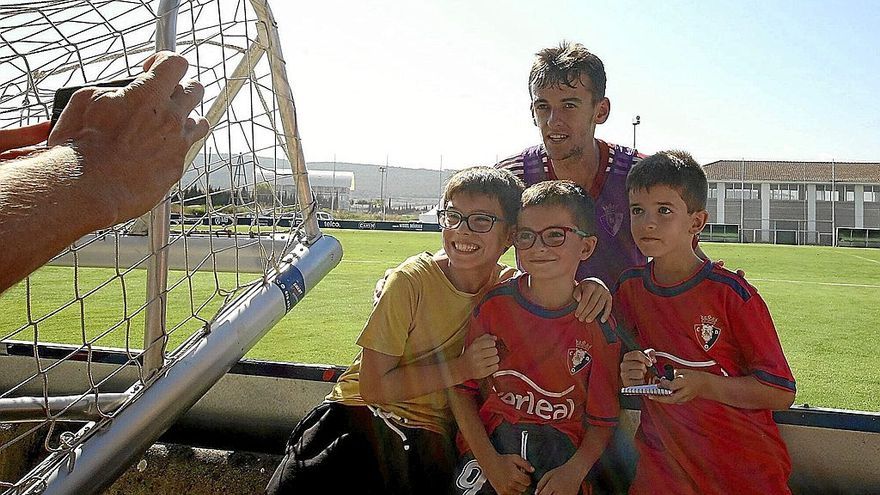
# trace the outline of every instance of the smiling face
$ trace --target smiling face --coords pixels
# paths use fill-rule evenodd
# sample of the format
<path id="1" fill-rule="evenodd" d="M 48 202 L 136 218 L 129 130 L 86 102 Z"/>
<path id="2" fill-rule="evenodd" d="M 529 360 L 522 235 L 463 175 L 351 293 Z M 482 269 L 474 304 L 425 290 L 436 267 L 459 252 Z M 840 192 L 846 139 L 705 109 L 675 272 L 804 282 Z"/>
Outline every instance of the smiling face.
<path id="1" fill-rule="evenodd" d="M 532 87 L 532 112 L 535 124 L 540 130 L 546 151 L 552 160 L 558 162 L 570 159 L 578 160 L 593 143 L 596 125 L 606 122 L 610 109 L 610 104 L 608 98 L 602 98 L 594 103 L 589 84 L 575 83 L 573 87 L 563 84 L 539 88 Z"/>
<path id="2" fill-rule="evenodd" d="M 656 261 L 665 257 L 683 259 L 687 256 L 693 257 L 693 236 L 700 232 L 708 219 L 706 210 L 699 210 L 688 214 L 687 206 L 678 191 L 666 185 L 655 185 L 648 189 L 638 189 L 629 191 L 632 236 L 642 253 L 647 257 L 653 257 Z"/>
<path id="3" fill-rule="evenodd" d="M 489 231 L 484 233 L 472 232 L 464 219 L 456 228 L 443 229 L 442 234 L 443 247 L 449 259 L 449 266 L 456 270 L 492 270 L 505 250 L 510 246 L 510 240 L 511 226 L 505 221 L 503 211 L 499 201 L 495 197 L 478 193 L 460 193 L 455 195 L 446 202 L 445 209 L 451 211 L 456 212 L 464 217 L 475 214 L 483 214 L 492 216 L 498 219 Z"/>
<path id="4" fill-rule="evenodd" d="M 534 280 L 556 280 L 567 283 L 574 282 L 579 262 L 589 258 L 596 246 L 596 236 L 582 237 L 574 232 L 566 231 L 564 241 L 561 245 L 554 247 L 547 247 L 539 234 L 530 248 L 517 250 L 517 256 L 524 271 L 528 272 Z M 572 215 L 565 207 L 555 205 L 551 206 L 532 205 L 524 208 L 520 213 L 517 228 L 537 233 L 551 227 L 565 227 L 573 229 L 579 228 Z"/>

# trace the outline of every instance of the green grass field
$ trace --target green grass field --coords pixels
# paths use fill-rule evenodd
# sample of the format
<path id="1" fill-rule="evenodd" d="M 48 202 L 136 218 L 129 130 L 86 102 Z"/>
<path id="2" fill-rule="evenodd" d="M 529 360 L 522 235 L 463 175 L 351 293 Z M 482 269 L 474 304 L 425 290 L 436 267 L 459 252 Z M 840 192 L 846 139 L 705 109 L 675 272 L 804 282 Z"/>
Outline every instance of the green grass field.
<path id="1" fill-rule="evenodd" d="M 703 243 L 703 249 L 714 259 L 724 259 L 727 267 L 745 269 L 747 279 L 756 286 L 769 305 L 786 352 L 798 382 L 797 402 L 816 406 L 880 411 L 880 376 L 872 361 L 880 352 L 874 326 L 880 319 L 880 250 L 840 248 Z M 346 252 L 340 265 L 246 355 L 251 358 L 312 363 L 348 364 L 359 350 L 354 343 L 370 311 L 372 287 L 385 269 L 420 251 L 434 251 L 439 245 L 439 234 L 332 230 Z M 72 303 L 39 325 L 39 340 L 76 343 L 100 334 L 144 303 L 144 273 L 138 270 L 114 279 L 112 269 L 80 269 L 76 283 L 80 296 L 92 290 L 94 294 L 75 299 L 72 269 L 46 266 L 31 278 L 31 320 L 36 320 L 68 302 Z M 201 324 L 192 314 L 209 319 L 222 302 L 224 291 L 255 276 L 222 274 L 200 273 L 190 281 L 178 273 L 171 273 L 170 284 L 177 284 L 171 293 L 168 312 L 173 344 L 181 341 Z M 0 335 L 5 335 L 28 321 L 23 299 L 24 283 L 0 296 Z M 139 347 L 144 321 L 136 315 L 97 342 L 101 346 L 124 346 L 126 329 L 130 326 L 133 347 Z M 19 340 L 33 340 L 32 329 L 12 337 Z M 503 260 L 512 264 L 511 252 Z"/>

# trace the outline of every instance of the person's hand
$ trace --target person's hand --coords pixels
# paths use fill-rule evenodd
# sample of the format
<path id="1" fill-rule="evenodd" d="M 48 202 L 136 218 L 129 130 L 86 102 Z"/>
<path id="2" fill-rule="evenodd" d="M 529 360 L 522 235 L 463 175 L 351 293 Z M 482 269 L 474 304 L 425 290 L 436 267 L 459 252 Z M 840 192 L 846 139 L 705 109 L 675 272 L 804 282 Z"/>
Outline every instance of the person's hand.
<path id="1" fill-rule="evenodd" d="M 51 123 L 47 121 L 38 124 L 9 129 L 0 129 L 0 161 L 9 160 L 20 157 L 45 148 L 45 146 L 35 146 L 47 140 Z"/>
<path id="2" fill-rule="evenodd" d="M 203 117 L 189 117 L 190 112 L 200 103 L 204 93 L 203 85 L 193 80 L 181 81 L 189 65 L 184 57 L 168 52 L 160 52 L 148 58 L 143 64 L 144 72 L 125 88 L 85 88 L 74 93 L 48 138 L 48 146 L 70 146 L 79 156 L 83 186 L 84 203 L 104 208 L 95 212 L 106 215 L 106 224 L 110 225 L 141 215 L 156 205 L 182 175 L 184 158 L 192 145 L 208 134 L 209 124 Z"/>
<path id="3" fill-rule="evenodd" d="M 672 395 L 664 396 L 646 396 L 651 400 L 662 403 L 671 404 L 679 404 L 687 402 L 703 394 L 711 379 L 716 376 L 705 372 L 688 369 L 676 369 L 674 372 L 674 380 L 669 380 L 663 377 L 660 381 L 659 386 L 673 391 Z"/>
<path id="4" fill-rule="evenodd" d="M 547 472 L 539 481 L 534 495 L 563 495 L 567 494 L 576 495 L 578 494 L 584 478 L 580 473 L 577 467 L 568 462 Z"/>
<path id="5" fill-rule="evenodd" d="M 482 466 L 487 479 L 498 495 L 518 495 L 524 493 L 529 487 L 531 483 L 531 478 L 528 473 L 534 472 L 534 469 L 529 462 L 518 455 L 514 454 L 507 454 L 503 455 L 496 455 L 486 463 L 486 466 Z"/>
<path id="6" fill-rule="evenodd" d="M 576 318 L 583 322 L 592 322 L 597 316 L 601 315 L 600 321 L 606 322 L 612 310 L 612 298 L 610 292 L 603 282 L 597 278 L 588 278 L 579 282 L 576 286 L 574 290 L 573 296 L 578 303 L 575 313 Z"/>
<path id="7" fill-rule="evenodd" d="M 500 360 L 496 344 L 496 336 L 489 334 L 483 334 L 474 340 L 465 350 L 460 359 L 461 359 L 463 364 L 464 380 L 485 378 L 499 369 L 498 364 Z"/>
<path id="8" fill-rule="evenodd" d="M 713 262 L 716 266 L 720 267 L 724 267 L 724 261 L 719 259 Z M 744 278 L 745 274 L 744 270 L 738 268 L 735 272 L 737 275 Z"/>
<path id="9" fill-rule="evenodd" d="M 656 363 L 655 351 L 651 348 L 644 351 L 635 350 L 625 353 L 620 365 L 620 375 L 623 387 L 641 385 L 646 384 L 646 375 L 649 367 Z"/>
<path id="10" fill-rule="evenodd" d="M 393 269 L 387 269 L 384 274 L 382 278 L 378 279 L 374 286 L 373 299 L 373 307 L 378 303 L 379 299 L 384 291 L 384 287 L 386 283 L 388 276 L 393 273 Z"/>

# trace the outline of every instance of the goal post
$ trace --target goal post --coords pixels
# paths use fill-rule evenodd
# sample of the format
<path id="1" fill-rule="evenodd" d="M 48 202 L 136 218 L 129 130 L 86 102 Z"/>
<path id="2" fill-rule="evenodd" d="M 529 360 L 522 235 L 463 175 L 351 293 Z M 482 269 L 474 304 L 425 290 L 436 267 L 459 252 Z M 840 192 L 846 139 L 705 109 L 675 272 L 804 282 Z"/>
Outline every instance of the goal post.
<path id="1" fill-rule="evenodd" d="M 206 90 L 200 113 L 210 122 L 211 133 L 186 156 L 184 176 L 166 199 L 143 218 L 87 235 L 0 298 L 0 340 L 73 344 L 75 350 L 60 360 L 43 357 L 35 344 L 32 365 L 18 383 L 7 383 L 0 377 L 0 422 L 26 423 L 25 433 L 0 442 L 0 457 L 21 445 L 22 436 L 39 436 L 43 459 L 19 479 L 0 479 L 0 493 L 99 493 L 139 457 L 342 259 L 341 244 L 319 228 L 296 121 L 296 113 L 276 23 L 266 0 L 162 0 L 158 2 L 116 2 L 112 0 L 13 0 L 0 7 L 0 127 L 13 127 L 48 119 L 52 94 L 60 87 L 136 75 L 143 60 L 157 49 L 175 49 L 190 61 L 189 77 L 199 78 Z M 103 346 L 124 348 L 126 359 L 113 371 L 97 373 L 91 365 L 91 351 Z M 77 394 L 55 392 L 67 378 L 58 363 L 84 358 L 81 381 L 89 384 Z M 112 389 L 111 377 L 134 368 L 137 378 L 127 389 Z M 62 423 L 78 424 L 89 421 L 70 432 L 60 433 Z"/>

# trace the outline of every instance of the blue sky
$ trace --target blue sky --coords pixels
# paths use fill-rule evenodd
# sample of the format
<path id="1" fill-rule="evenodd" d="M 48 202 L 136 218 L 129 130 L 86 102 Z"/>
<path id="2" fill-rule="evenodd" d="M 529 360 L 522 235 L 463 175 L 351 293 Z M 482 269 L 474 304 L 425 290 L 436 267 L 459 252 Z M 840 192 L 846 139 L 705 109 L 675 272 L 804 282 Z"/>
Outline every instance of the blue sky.
<path id="1" fill-rule="evenodd" d="M 880 161 L 880 8 L 875 2 L 762 1 L 555 1 L 327 0 L 319 2 L 277 2 L 273 3 L 296 101 L 306 160 L 384 163 L 396 166 L 438 168 L 442 154 L 445 168 L 489 163 L 539 141 L 528 111 L 527 77 L 534 51 L 566 39 L 582 42 L 603 59 L 608 75 L 607 95 L 612 101 L 611 117 L 596 133 L 608 141 L 632 145 L 632 116 L 641 115 L 636 144 L 643 153 L 678 147 L 692 152 L 701 163 L 722 159 Z"/>

